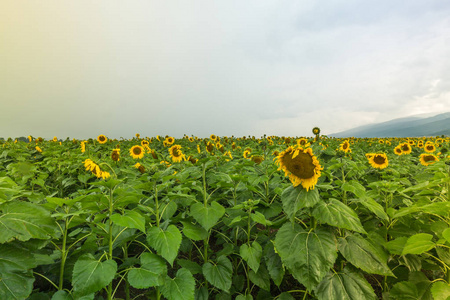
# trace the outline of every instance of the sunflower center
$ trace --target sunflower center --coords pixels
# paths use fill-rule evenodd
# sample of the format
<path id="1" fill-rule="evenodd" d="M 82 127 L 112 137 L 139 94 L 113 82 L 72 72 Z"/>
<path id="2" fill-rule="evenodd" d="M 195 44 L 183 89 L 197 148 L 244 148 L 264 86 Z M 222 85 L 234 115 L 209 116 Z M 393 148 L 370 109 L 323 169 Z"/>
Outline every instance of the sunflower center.
<path id="1" fill-rule="evenodd" d="M 428 151 L 429 149 L 430 151 L 433 150 L 434 147 L 430 145 L 429 145 L 426 147 Z"/>
<path id="2" fill-rule="evenodd" d="M 383 156 L 377 155 L 376 155 L 373 160 L 376 164 L 381 165 L 383 165 L 384 164 L 386 160 Z"/>
<path id="3" fill-rule="evenodd" d="M 427 155 L 423 157 L 423 160 L 426 162 L 435 161 L 435 157 L 432 155 Z"/>
<path id="4" fill-rule="evenodd" d="M 283 159 L 283 163 L 286 167 L 287 170 L 299 178 L 304 179 L 312 178 L 315 174 L 314 170 L 315 168 L 312 157 L 307 153 L 300 152 L 295 158 L 292 158 L 294 152 L 287 154 Z"/>
<path id="5" fill-rule="evenodd" d="M 401 149 L 403 150 L 401 151 L 408 151 L 409 149 L 409 144 L 406 144 L 402 145 Z"/>
<path id="6" fill-rule="evenodd" d="M 181 151 L 178 151 L 180 150 L 176 148 L 174 149 L 173 150 L 173 156 L 175 157 L 179 157 L 181 155 Z"/>
<path id="7" fill-rule="evenodd" d="M 140 155 L 141 153 L 141 149 L 138 147 L 136 147 L 133 149 L 133 153 L 136 155 Z"/>
<path id="8" fill-rule="evenodd" d="M 348 147 L 348 143 L 344 143 L 343 148 L 345 151 Z"/>

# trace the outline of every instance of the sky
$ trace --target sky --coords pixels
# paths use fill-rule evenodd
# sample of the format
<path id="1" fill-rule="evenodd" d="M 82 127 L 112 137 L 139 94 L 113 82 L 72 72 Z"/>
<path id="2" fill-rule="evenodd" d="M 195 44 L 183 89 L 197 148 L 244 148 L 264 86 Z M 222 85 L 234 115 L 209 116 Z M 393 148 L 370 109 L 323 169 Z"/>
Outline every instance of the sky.
<path id="1" fill-rule="evenodd" d="M 185 134 L 204 137 L 214 134 L 221 136 L 312 136 L 311 128 L 318 126 L 325 135 L 359 126 L 419 114 L 439 114 L 450 110 L 450 1 L 420 0 L 399 1 L 393 0 L 366 1 L 346 0 L 309 1 L 305 0 L 197 0 L 193 1 L 113 0 L 49 0 L 43 1 L 16 0 L 0 2 L 0 137 L 34 136 L 85 139 L 103 134 L 111 138 L 132 138 L 137 132 L 142 136 L 170 135 L 178 138 Z"/>

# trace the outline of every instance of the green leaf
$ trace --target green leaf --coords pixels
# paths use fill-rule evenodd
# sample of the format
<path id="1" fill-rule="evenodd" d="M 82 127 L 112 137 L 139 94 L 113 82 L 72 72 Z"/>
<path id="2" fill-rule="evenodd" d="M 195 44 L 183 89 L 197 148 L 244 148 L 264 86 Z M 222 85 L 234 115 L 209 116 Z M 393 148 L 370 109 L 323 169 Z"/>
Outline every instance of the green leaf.
<path id="1" fill-rule="evenodd" d="M 356 196 L 360 198 L 364 196 L 365 194 L 365 190 L 364 186 L 359 183 L 359 182 L 355 180 L 351 180 L 348 182 L 344 182 L 341 187 L 343 191 L 349 191 L 356 195 Z"/>
<path id="2" fill-rule="evenodd" d="M 279 230 L 275 239 L 275 247 L 281 258 L 284 264 L 295 278 L 309 290 L 313 290 L 327 274 L 329 270 L 333 265 L 337 257 L 336 241 L 334 235 L 327 231 L 321 229 L 306 231 L 298 224 L 285 223 Z"/>
<path id="3" fill-rule="evenodd" d="M 50 216 L 50 214 L 47 210 L 40 206 L 32 203 L 22 202 L 9 202 L 11 203 L 6 203 L 0 206 L 0 210 L 4 212 L 0 216 L 0 243 L 10 242 L 15 239 L 22 241 L 27 241 L 32 238 L 41 239 L 48 239 L 52 236 L 56 236 L 59 232 L 56 223 Z"/>
<path id="4" fill-rule="evenodd" d="M 214 286 L 224 291 L 228 292 L 231 286 L 232 282 L 232 276 L 233 268 L 231 263 L 225 256 L 221 256 L 217 258 L 217 262 L 211 262 L 213 263 L 208 262 L 204 264 L 202 268 L 203 274 L 209 283 L 210 282 Z"/>
<path id="5" fill-rule="evenodd" d="M 26 299 L 31 293 L 33 289 L 33 284 L 35 280 L 31 270 L 26 271 L 22 270 L 10 270 L 6 271 L 0 270 L 0 299 Z"/>
<path id="6" fill-rule="evenodd" d="M 343 203 L 335 199 L 329 199 L 329 203 L 322 202 L 318 203 L 313 209 L 312 214 L 315 218 L 321 222 L 334 226 L 341 228 L 352 230 L 362 233 L 367 233 L 362 226 L 358 216 L 352 209 Z"/>
<path id="7" fill-rule="evenodd" d="M 193 275 L 197 274 L 202 273 L 202 268 L 200 265 L 193 261 L 184 259 L 178 259 L 177 262 L 181 267 L 186 269 L 190 271 Z"/>
<path id="8" fill-rule="evenodd" d="M 147 241 L 150 246 L 156 250 L 158 254 L 164 258 L 172 265 L 178 253 L 179 248 L 182 240 L 182 236 L 180 232 L 176 226 L 170 225 L 165 232 L 163 229 L 157 227 L 153 227 L 148 230 L 147 235 Z"/>
<path id="9" fill-rule="evenodd" d="M 434 248 L 436 245 L 435 243 L 431 241 L 433 237 L 432 235 L 424 233 L 419 233 L 409 237 L 402 252 L 402 255 L 411 254 L 421 254 L 430 250 Z"/>
<path id="10" fill-rule="evenodd" d="M 272 222 L 267 220 L 263 214 L 259 212 L 256 211 L 250 215 L 252 220 L 257 223 L 261 224 L 265 226 L 269 226 L 272 225 Z"/>
<path id="11" fill-rule="evenodd" d="M 275 252 L 274 247 L 272 243 L 267 243 L 267 244 L 264 249 L 264 256 L 268 271 L 274 283 L 279 287 L 283 279 L 285 272 L 280 256 Z"/>
<path id="12" fill-rule="evenodd" d="M 195 292 L 195 280 L 192 274 L 188 270 L 181 268 L 176 272 L 176 277 L 173 279 L 166 275 L 165 284 L 160 287 L 162 294 L 169 300 L 194 300 Z"/>
<path id="13" fill-rule="evenodd" d="M 396 239 L 385 243 L 385 246 L 388 251 L 392 254 L 397 255 L 402 255 L 402 253 L 408 239 L 407 237 L 400 237 Z"/>
<path id="14" fill-rule="evenodd" d="M 162 285 L 164 277 L 162 276 L 167 274 L 167 267 L 165 261 L 155 254 L 146 252 L 140 257 L 141 264 L 141 268 L 131 269 L 128 274 L 128 280 L 131 286 L 135 288 L 142 289 Z"/>
<path id="15" fill-rule="evenodd" d="M 250 280 L 256 285 L 261 288 L 267 291 L 270 291 L 270 277 L 268 272 L 264 265 L 262 264 L 258 270 L 258 272 L 254 272 L 254 270 L 250 270 L 249 275 Z"/>
<path id="16" fill-rule="evenodd" d="M 209 296 L 208 289 L 204 286 L 195 291 L 195 300 L 208 300 L 209 298 Z"/>
<path id="17" fill-rule="evenodd" d="M 383 253 L 379 253 L 376 247 L 371 244 L 370 242 L 363 238 L 359 235 L 355 234 L 356 235 L 350 235 L 344 238 L 340 238 L 338 248 L 341 253 L 347 261 L 366 272 L 380 275 L 391 276 L 395 276 L 387 265 L 387 262 L 384 258 Z"/>
<path id="18" fill-rule="evenodd" d="M 183 225 L 183 234 L 190 239 L 195 241 L 199 241 L 207 239 L 208 235 L 208 233 L 203 227 L 197 226 L 189 222 L 180 221 Z"/>
<path id="19" fill-rule="evenodd" d="M 446 241 L 450 243 L 450 228 L 445 229 L 442 233 L 443 238 L 444 237 Z"/>
<path id="20" fill-rule="evenodd" d="M 317 204 L 320 200 L 319 194 L 316 188 L 308 191 L 300 186 L 295 187 L 291 186 L 285 189 L 281 195 L 282 202 L 284 211 L 291 220 L 299 210 L 305 207 L 312 207 Z"/>
<path id="21" fill-rule="evenodd" d="M 194 203 L 191 207 L 191 214 L 194 219 L 207 231 L 215 225 L 225 213 L 225 208 L 218 203 L 214 201 L 206 207 L 201 203 Z"/>
<path id="22" fill-rule="evenodd" d="M 124 214 L 123 215 L 119 214 L 114 214 L 111 216 L 111 220 L 116 224 L 123 227 L 133 228 L 138 229 L 143 232 L 145 233 L 145 217 L 140 214 L 139 212 L 131 210 L 125 210 Z"/>
<path id="23" fill-rule="evenodd" d="M 348 300 L 360 299 L 369 300 L 376 300 L 377 297 L 369 283 L 368 283 L 364 277 L 357 273 L 349 271 L 346 267 L 342 272 L 336 273 L 330 272 L 322 281 L 318 286 L 316 290 L 316 294 L 319 300 L 327 300 L 331 299 Z"/>
<path id="24" fill-rule="evenodd" d="M 389 219 L 389 217 L 384 210 L 384 208 L 377 202 L 371 198 L 367 197 L 365 197 L 358 201 L 358 202 L 368 209 L 371 212 L 381 219 L 388 221 Z"/>
<path id="25" fill-rule="evenodd" d="M 419 294 L 416 286 L 415 283 L 402 281 L 404 282 L 402 282 L 396 283 L 391 289 L 389 293 L 390 298 L 398 300 L 415 300 L 419 299 Z"/>
<path id="26" fill-rule="evenodd" d="M 36 262 L 34 257 L 32 253 L 28 250 L 12 243 L 8 244 L 0 244 L 0 272 L 4 272 L 12 270 L 17 270 L 26 271 L 35 267 L 36 267 Z"/>
<path id="27" fill-rule="evenodd" d="M 81 296 L 97 292 L 108 285 L 114 279 L 117 269 L 117 263 L 113 260 L 108 260 L 101 262 L 97 260 L 90 254 L 87 254 L 80 257 L 75 264 L 73 270 L 72 283 L 75 292 Z"/>
<path id="28" fill-rule="evenodd" d="M 240 256 L 241 256 L 243 260 L 247 262 L 251 269 L 257 272 L 259 267 L 262 254 L 262 247 L 255 240 L 250 247 L 248 244 L 244 244 L 240 246 Z"/>
<path id="29" fill-rule="evenodd" d="M 280 294 L 277 299 L 280 300 L 295 300 L 295 298 L 287 292 L 284 292 Z"/>
<path id="30" fill-rule="evenodd" d="M 432 284 L 431 291 L 432 295 L 434 300 L 447 300 L 450 296 L 450 285 L 449 285 L 446 283 L 441 281 L 437 281 Z"/>

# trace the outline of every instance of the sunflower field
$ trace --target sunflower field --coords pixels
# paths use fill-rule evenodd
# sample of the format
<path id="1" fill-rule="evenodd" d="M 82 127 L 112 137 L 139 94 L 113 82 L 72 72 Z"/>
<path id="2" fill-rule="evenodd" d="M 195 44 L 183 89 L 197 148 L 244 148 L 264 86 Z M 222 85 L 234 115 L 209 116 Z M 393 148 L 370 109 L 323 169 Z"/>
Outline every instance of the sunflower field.
<path id="1" fill-rule="evenodd" d="M 319 128 L 313 128 L 313 137 L 220 137 L 213 134 L 208 138 L 157 136 L 115 140 L 103 135 L 87 140 L 46 140 L 29 136 L 28 141 L 0 140 L 0 299 L 65 299 L 157 299 L 180 300 L 209 299 L 436 299 L 448 299 L 450 292 L 450 143 L 449 137 L 405 138 L 339 139 L 320 136 Z"/>

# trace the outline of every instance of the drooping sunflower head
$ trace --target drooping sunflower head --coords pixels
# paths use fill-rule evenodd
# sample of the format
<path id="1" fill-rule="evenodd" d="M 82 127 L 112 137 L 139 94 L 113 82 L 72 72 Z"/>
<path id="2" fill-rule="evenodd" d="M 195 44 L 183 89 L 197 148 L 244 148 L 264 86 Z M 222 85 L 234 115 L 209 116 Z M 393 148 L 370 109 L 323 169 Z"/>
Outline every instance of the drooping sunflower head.
<path id="1" fill-rule="evenodd" d="M 173 162 L 180 162 L 183 160 L 184 156 L 184 155 L 181 150 L 181 146 L 179 145 L 174 145 L 169 149 L 169 153 L 171 157 Z"/>
<path id="2" fill-rule="evenodd" d="M 322 168 L 318 160 L 314 155 L 311 148 L 304 149 L 300 148 L 289 147 L 277 156 L 276 164 L 279 165 L 278 170 L 282 170 L 285 172 L 285 176 L 289 176 L 290 181 L 292 182 L 295 187 L 301 184 L 306 190 L 313 189 L 317 183 L 319 176 L 320 178 Z"/>
<path id="3" fill-rule="evenodd" d="M 257 164 L 260 164 L 263 160 L 264 162 L 264 160 L 263 156 L 259 155 L 255 155 L 251 157 L 251 160 Z"/>
<path id="4" fill-rule="evenodd" d="M 251 156 L 251 151 L 247 150 L 244 150 L 243 155 L 244 158 L 249 159 Z"/>
<path id="5" fill-rule="evenodd" d="M 425 153 L 420 155 L 420 163 L 425 166 L 431 165 L 432 164 L 440 160 L 439 159 L 436 155 L 430 154 Z"/>
<path id="6" fill-rule="evenodd" d="M 101 144 L 105 144 L 107 141 L 107 137 L 104 135 L 102 134 L 97 137 L 97 141 Z"/>
<path id="7" fill-rule="evenodd" d="M 131 148 L 130 147 L 129 153 L 130 151 L 130 156 L 135 159 L 140 159 L 144 157 L 144 149 L 143 147 L 139 145 L 136 145 Z"/>
<path id="8" fill-rule="evenodd" d="M 120 159 L 120 149 L 113 149 L 111 155 L 111 159 L 114 161 L 119 161 Z"/>
<path id="9" fill-rule="evenodd" d="M 214 144 L 210 142 L 207 142 L 206 147 L 207 152 L 212 153 L 214 149 Z"/>
<path id="10" fill-rule="evenodd" d="M 188 156 L 187 161 L 189 161 L 193 164 L 194 164 L 199 160 L 191 156 Z"/>
<path id="11" fill-rule="evenodd" d="M 385 153 L 377 153 L 375 154 L 369 158 L 368 159 L 371 166 L 380 170 L 386 168 L 388 165 L 388 159 Z"/>

